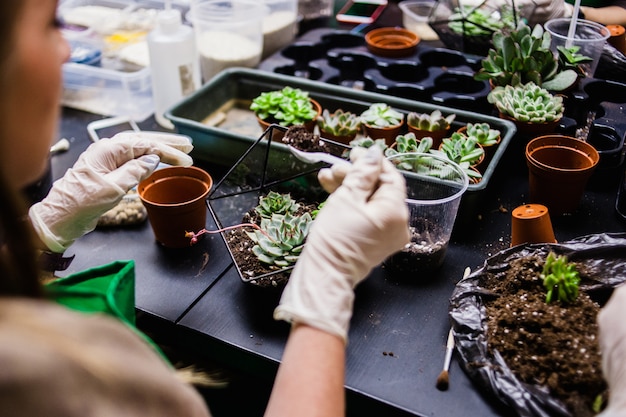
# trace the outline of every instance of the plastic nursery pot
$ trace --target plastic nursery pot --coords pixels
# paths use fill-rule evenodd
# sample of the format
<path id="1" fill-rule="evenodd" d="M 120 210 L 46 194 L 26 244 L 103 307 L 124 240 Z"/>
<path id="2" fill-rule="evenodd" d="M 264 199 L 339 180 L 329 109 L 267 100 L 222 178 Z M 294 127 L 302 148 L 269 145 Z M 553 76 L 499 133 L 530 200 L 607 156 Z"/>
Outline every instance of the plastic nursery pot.
<path id="1" fill-rule="evenodd" d="M 186 231 L 198 231 L 205 227 L 207 210 L 205 200 L 213 184 L 211 176 L 202 169 L 195 167 L 167 167 L 156 171 L 138 185 L 138 193 L 147 211 L 149 220 L 157 241 L 165 247 L 178 248 L 190 246 L 190 239 L 185 236 Z"/>
<path id="2" fill-rule="evenodd" d="M 373 54 L 386 57 L 402 57 L 410 55 L 414 53 L 420 40 L 419 36 L 413 32 L 404 28 L 394 27 L 383 27 L 368 32 L 365 36 L 367 47 Z"/>
<path id="3" fill-rule="evenodd" d="M 606 26 L 610 33 L 610 36 L 607 41 L 614 47 L 619 51 L 626 54 L 626 29 L 621 25 L 606 25 Z"/>
<path id="4" fill-rule="evenodd" d="M 513 122 L 517 128 L 517 132 L 521 134 L 529 136 L 533 136 L 546 135 L 554 132 L 559 125 L 560 119 L 554 121 L 541 123 L 537 123 L 525 122 L 519 121 L 503 113 L 499 113 L 499 117 L 505 120 L 509 120 Z"/>
<path id="5" fill-rule="evenodd" d="M 322 108 L 320 104 L 314 99 L 310 98 L 311 103 L 316 111 L 316 116 L 310 121 L 303 124 L 309 132 L 313 132 L 315 128 L 317 118 L 322 114 Z M 260 127 L 265 131 L 271 124 L 276 123 L 272 120 L 268 120 L 260 119 L 257 115 L 257 120 Z M 272 140 L 280 142 L 284 136 L 285 132 L 278 129 L 274 129 L 272 136 Z"/>
<path id="6" fill-rule="evenodd" d="M 386 268 L 394 271 L 399 278 L 418 279 L 428 279 L 429 274 L 440 268 L 444 260 L 462 196 L 469 186 L 468 176 L 460 166 L 446 158 L 427 153 L 400 153 L 387 158 L 401 171 L 405 179 L 409 212 L 409 224 L 411 241 L 401 250 L 383 261 Z"/>
<path id="7" fill-rule="evenodd" d="M 408 124 L 407 123 L 407 128 L 410 133 L 413 133 L 418 141 L 425 137 L 431 137 L 433 141 L 432 148 L 437 149 L 441 144 L 443 139 L 447 134 L 450 129 L 433 131 L 422 130 Z"/>
<path id="8" fill-rule="evenodd" d="M 557 243 L 554 233 L 547 206 L 539 204 L 527 204 L 515 208 L 512 212 L 511 235 L 511 246 L 515 246 L 525 243 Z"/>
<path id="9" fill-rule="evenodd" d="M 401 129 L 404 123 L 403 120 L 400 124 L 392 126 L 384 127 L 379 127 L 363 123 L 363 127 L 366 134 L 368 136 L 372 139 L 384 139 L 387 146 L 392 146 L 395 141 L 396 137 L 400 134 Z"/>
<path id="10" fill-rule="evenodd" d="M 535 138 L 528 143 L 525 150 L 525 154 L 529 171 L 529 189 L 531 202 L 544 204 L 554 216 L 574 212 L 578 206 L 588 180 L 599 162 L 599 154 L 595 148 L 587 143 L 569 136 L 559 135 L 548 135 Z"/>

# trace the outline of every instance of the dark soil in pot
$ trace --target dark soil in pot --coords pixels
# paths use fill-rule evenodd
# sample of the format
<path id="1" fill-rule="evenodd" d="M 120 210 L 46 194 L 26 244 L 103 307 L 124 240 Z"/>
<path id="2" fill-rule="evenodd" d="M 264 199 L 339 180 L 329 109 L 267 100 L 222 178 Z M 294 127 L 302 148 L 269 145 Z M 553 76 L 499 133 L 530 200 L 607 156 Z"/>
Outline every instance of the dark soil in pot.
<path id="1" fill-rule="evenodd" d="M 499 353 L 510 368 L 523 383 L 545 387 L 556 398 L 563 402 L 573 416 L 593 416 L 592 406 L 598 395 L 606 395 L 606 388 L 601 369 L 601 359 L 598 348 L 596 316 L 601 306 L 583 291 L 573 304 L 546 303 L 543 281 L 540 277 L 544 263 L 543 258 L 534 255 L 515 259 L 504 275 L 488 274 L 483 287 L 501 296 L 485 302 L 487 321 L 488 346 L 491 354 Z M 577 266 L 582 282 L 587 277 L 584 266 Z"/>

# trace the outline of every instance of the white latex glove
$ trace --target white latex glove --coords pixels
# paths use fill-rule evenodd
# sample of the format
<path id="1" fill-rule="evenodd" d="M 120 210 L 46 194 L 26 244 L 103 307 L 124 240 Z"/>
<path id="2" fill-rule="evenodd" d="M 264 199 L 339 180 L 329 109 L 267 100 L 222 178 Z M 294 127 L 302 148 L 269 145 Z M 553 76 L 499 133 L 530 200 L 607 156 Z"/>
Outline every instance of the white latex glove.
<path id="1" fill-rule="evenodd" d="M 626 415 L 626 325 L 623 320 L 626 315 L 626 286 L 623 285 L 614 290 L 613 294 L 598 316 L 600 350 L 602 354 L 602 366 L 604 377 L 609 387 L 609 400 L 608 407 L 597 417 L 614 417 Z"/>
<path id="2" fill-rule="evenodd" d="M 408 213 L 404 178 L 389 161 L 383 158 L 381 150 L 375 146 L 365 152 L 350 166 L 341 186 L 332 193 L 313 223 L 304 249 L 283 292 L 280 302 L 274 313 L 274 318 L 306 324 L 339 336 L 346 340 L 354 297 L 354 287 L 368 275 L 370 271 L 388 256 L 404 247 L 409 242 Z"/>
<path id="3" fill-rule="evenodd" d="M 187 136 L 156 132 L 123 132 L 110 139 L 102 139 L 89 146 L 76 163 L 62 178 L 56 181 L 46 198 L 32 206 L 29 211 L 29 216 L 36 232 L 44 244 L 53 252 L 62 253 L 78 238 L 95 228 L 99 217 L 104 213 L 115 206 L 129 190 L 152 173 L 160 161 L 174 165 L 190 166 L 193 162 L 188 154 L 193 148 L 190 140 Z"/>

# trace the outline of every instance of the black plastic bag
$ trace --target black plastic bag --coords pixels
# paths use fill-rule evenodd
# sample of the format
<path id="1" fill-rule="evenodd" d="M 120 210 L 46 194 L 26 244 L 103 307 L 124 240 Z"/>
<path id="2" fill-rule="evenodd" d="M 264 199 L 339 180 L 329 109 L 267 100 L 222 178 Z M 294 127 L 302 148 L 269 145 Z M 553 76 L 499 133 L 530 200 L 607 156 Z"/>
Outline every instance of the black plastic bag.
<path id="1" fill-rule="evenodd" d="M 486 323 L 487 319 L 483 299 L 495 295 L 480 286 L 481 278 L 488 274 L 504 274 L 509 267 L 510 260 L 531 255 L 537 255 L 545 258 L 551 250 L 558 255 L 566 255 L 569 261 L 584 264 L 591 276 L 598 277 L 593 283 L 579 286 L 581 291 L 590 292 L 603 291 L 610 293 L 613 288 L 626 281 L 626 234 L 598 234 L 585 236 L 567 242 L 551 244 L 525 244 L 504 250 L 487 259 L 482 267 L 460 281 L 457 285 L 451 297 L 449 312 L 455 336 L 456 349 L 460 356 L 462 365 L 465 371 L 476 384 L 502 402 L 516 411 L 519 416 L 529 417 L 572 416 L 569 411 L 543 387 L 522 383 L 514 374 L 497 351 L 492 355 L 488 352 Z"/>

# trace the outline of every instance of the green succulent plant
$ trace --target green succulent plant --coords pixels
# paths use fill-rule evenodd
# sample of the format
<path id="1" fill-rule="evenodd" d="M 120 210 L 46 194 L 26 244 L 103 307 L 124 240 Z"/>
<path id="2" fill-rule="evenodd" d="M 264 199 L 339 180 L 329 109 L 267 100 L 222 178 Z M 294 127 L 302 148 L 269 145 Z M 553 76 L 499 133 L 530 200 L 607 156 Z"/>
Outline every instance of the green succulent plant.
<path id="1" fill-rule="evenodd" d="M 250 108 L 256 116 L 263 120 L 271 119 L 283 126 L 287 126 L 303 124 L 316 119 L 317 112 L 312 103 L 308 93 L 300 89 L 287 86 L 280 90 L 271 91 L 262 93 L 253 99 Z"/>
<path id="2" fill-rule="evenodd" d="M 476 138 L 478 143 L 483 146 L 491 146 L 497 144 L 501 133 L 498 129 L 491 129 L 490 125 L 485 122 L 480 123 L 466 123 L 466 136 Z"/>
<path id="3" fill-rule="evenodd" d="M 396 126 L 402 123 L 404 115 L 398 111 L 393 109 L 387 103 L 374 103 L 360 115 L 360 117 L 362 122 L 370 126 L 377 127 L 385 127 Z"/>
<path id="4" fill-rule="evenodd" d="M 558 58 L 559 65 L 561 68 L 570 69 L 576 72 L 579 77 L 585 77 L 586 75 L 583 69 L 582 64 L 587 64 L 593 62 L 592 58 L 585 55 L 579 53 L 580 47 L 581 46 L 573 45 L 570 47 L 561 45 L 557 46 Z"/>
<path id="5" fill-rule="evenodd" d="M 290 194 L 281 194 L 271 190 L 266 196 L 260 198 L 259 203 L 254 211 L 264 218 L 269 218 L 274 214 L 292 214 L 296 212 L 300 206 L 295 200 L 291 198 Z"/>
<path id="6" fill-rule="evenodd" d="M 356 135 L 361 127 L 361 118 L 356 114 L 338 109 L 332 114 L 325 108 L 317 120 L 317 124 L 321 131 L 337 136 L 349 136 Z"/>
<path id="7" fill-rule="evenodd" d="M 353 148 L 357 147 L 368 148 L 375 146 L 379 147 L 384 154 L 388 148 L 388 147 L 384 139 L 374 139 L 367 137 L 361 137 L 353 140 L 349 142 L 349 147 Z M 350 149 L 347 150 L 342 153 L 342 158 L 349 159 Z"/>
<path id="8" fill-rule="evenodd" d="M 496 87 L 488 94 L 487 98 L 489 102 L 495 105 L 500 112 L 522 122 L 537 123 L 542 123 L 556 121 L 562 118 L 564 110 L 562 97 L 551 93 L 532 82 L 526 84 L 515 86 Z"/>
<path id="9" fill-rule="evenodd" d="M 410 112 L 407 116 L 407 124 L 417 129 L 433 132 L 434 131 L 446 130 L 450 128 L 451 123 L 455 120 L 456 114 L 451 114 L 444 117 L 440 110 L 436 109 L 431 113 L 426 113 Z"/>
<path id="10" fill-rule="evenodd" d="M 458 163 L 466 162 L 472 165 L 477 163 L 484 154 L 484 149 L 478 144 L 478 140 L 474 137 L 469 137 L 455 131 L 449 138 L 444 138 L 440 149 L 451 161 Z"/>
<path id="11" fill-rule="evenodd" d="M 562 91 L 573 85 L 578 78 L 578 74 L 573 70 L 560 67 L 558 60 L 550 49 L 551 35 L 541 25 L 537 25 L 532 29 L 521 20 L 516 29 L 508 33 L 501 31 L 494 32 L 492 36 L 493 48 L 490 48 L 486 57 L 481 60 L 481 67 L 475 74 L 475 80 L 491 80 L 495 86 L 501 86 L 510 85 L 515 86 L 532 82 L 546 89 L 553 91 Z"/>
<path id="12" fill-rule="evenodd" d="M 551 303 L 554 299 L 564 303 L 571 303 L 575 301 L 579 293 L 579 284 L 580 280 L 579 275 L 575 268 L 575 264 L 568 261 L 566 255 L 556 256 L 552 251 L 547 256 L 541 276 L 544 286 L 547 291 L 546 298 L 546 303 Z"/>
<path id="13" fill-rule="evenodd" d="M 455 13 L 450 15 L 448 25 L 453 32 L 470 36 L 490 35 L 495 31 L 508 27 L 512 28 L 515 26 L 514 19 L 511 7 L 501 7 L 497 14 L 491 10 L 487 10 L 474 7 L 464 7 L 462 8 L 455 8 Z"/>
<path id="14" fill-rule="evenodd" d="M 262 230 L 255 230 L 246 234 L 256 243 L 252 249 L 253 252 L 261 262 L 280 267 L 286 267 L 295 263 L 301 253 L 312 222 L 311 214 L 307 213 L 300 216 L 293 216 L 289 213 L 284 215 L 278 214 L 274 214 L 269 218 L 262 218 L 260 226 Z"/>
<path id="15" fill-rule="evenodd" d="M 407 153 L 428 153 L 432 146 L 434 140 L 430 137 L 425 137 L 418 141 L 413 133 L 410 132 L 404 135 L 398 135 L 395 140 L 396 148 L 387 148 L 384 153 L 386 157 L 398 154 Z"/>

